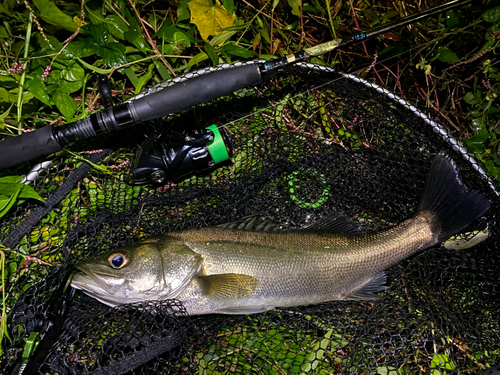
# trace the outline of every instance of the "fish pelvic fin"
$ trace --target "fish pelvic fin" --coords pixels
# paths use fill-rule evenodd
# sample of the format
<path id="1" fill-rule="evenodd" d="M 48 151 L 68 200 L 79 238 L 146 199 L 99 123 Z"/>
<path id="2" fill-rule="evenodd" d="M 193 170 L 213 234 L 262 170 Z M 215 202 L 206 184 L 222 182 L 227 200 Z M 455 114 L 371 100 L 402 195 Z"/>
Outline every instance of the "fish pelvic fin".
<path id="1" fill-rule="evenodd" d="M 417 215 L 427 213 L 431 214 L 431 228 L 433 232 L 437 234 L 437 243 L 441 242 L 447 239 L 469 225 L 488 210 L 490 206 L 490 201 L 484 194 L 477 191 L 469 191 L 460 178 L 458 172 L 456 165 L 450 157 L 443 153 L 439 153 L 434 159 L 428 174 L 423 194 L 419 206 Z"/>
<path id="2" fill-rule="evenodd" d="M 386 276 L 384 272 L 376 275 L 371 279 L 369 280 L 359 288 L 355 290 L 350 292 L 350 294 L 345 296 L 345 299 L 351 300 L 364 301 L 375 301 L 381 298 L 377 293 L 387 289 L 387 286 L 383 285 L 386 283 Z"/>
<path id="3" fill-rule="evenodd" d="M 254 305 L 250 306 L 245 306 L 231 307 L 216 309 L 215 313 L 221 314 L 242 315 L 246 315 L 266 312 L 274 309 L 277 307 L 270 305 Z"/>
<path id="4" fill-rule="evenodd" d="M 219 274 L 204 276 L 197 276 L 198 280 L 203 292 L 206 296 L 216 300 L 232 300 L 252 295 L 260 282 L 255 277 L 247 275 L 234 273 L 228 273 L 226 274 Z"/>

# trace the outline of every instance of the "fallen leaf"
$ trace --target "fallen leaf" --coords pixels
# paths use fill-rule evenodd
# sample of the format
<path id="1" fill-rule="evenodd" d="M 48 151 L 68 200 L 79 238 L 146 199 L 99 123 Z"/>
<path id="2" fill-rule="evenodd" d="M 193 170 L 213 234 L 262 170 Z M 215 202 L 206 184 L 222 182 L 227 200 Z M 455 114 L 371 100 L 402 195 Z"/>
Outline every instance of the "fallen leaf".
<path id="1" fill-rule="evenodd" d="M 209 36 L 217 35 L 224 28 L 232 26 L 235 19 L 235 15 L 230 15 L 228 11 L 222 6 L 219 0 L 215 0 L 213 4 L 211 0 L 191 0 L 188 4 L 191 14 L 191 18 L 190 22 L 196 25 L 203 40 L 207 41 Z"/>

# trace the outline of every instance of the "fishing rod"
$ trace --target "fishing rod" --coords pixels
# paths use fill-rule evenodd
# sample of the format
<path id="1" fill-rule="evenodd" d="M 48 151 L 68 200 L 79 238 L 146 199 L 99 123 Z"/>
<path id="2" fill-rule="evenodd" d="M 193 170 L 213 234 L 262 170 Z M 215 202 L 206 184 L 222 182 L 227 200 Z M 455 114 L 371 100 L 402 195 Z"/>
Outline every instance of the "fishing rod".
<path id="1" fill-rule="evenodd" d="M 322 55 L 343 46 L 363 41 L 440 13 L 471 3 L 474 0 L 453 0 L 439 6 L 376 27 L 324 43 L 284 57 L 263 62 L 251 62 L 197 76 L 146 95 L 142 95 L 115 106 L 108 103 L 105 108 L 73 123 L 56 127 L 48 126 L 0 141 L 0 170 L 55 153 L 76 142 L 135 126 L 148 121 L 179 113 L 193 106 L 219 98 L 244 88 L 254 86 L 283 71 L 286 67 L 316 56 Z M 152 159 L 148 152 L 154 145 L 154 140 L 161 138 L 161 133 L 150 139 L 143 146 L 142 159 L 140 154 L 136 160 L 141 165 L 146 165 L 145 170 L 136 173 L 140 183 L 151 181 L 161 183 L 172 174 L 175 179 L 188 175 L 190 169 L 201 171 L 223 162 L 232 156 L 232 145 L 226 133 L 213 126 L 198 134 L 193 134 L 176 141 L 172 156 L 167 155 L 161 160 Z M 167 150 L 168 145 L 162 144 L 163 150 Z M 155 165 L 148 169 L 148 163 Z M 179 168 L 184 171 L 175 174 Z"/>

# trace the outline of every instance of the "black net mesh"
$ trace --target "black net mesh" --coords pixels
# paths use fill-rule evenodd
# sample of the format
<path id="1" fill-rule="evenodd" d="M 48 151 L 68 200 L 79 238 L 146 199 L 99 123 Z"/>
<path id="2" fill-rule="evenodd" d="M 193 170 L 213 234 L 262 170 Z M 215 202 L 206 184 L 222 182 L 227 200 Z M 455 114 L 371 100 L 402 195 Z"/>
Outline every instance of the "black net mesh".
<path id="1" fill-rule="evenodd" d="M 257 213 L 275 225 L 285 228 L 300 228 L 336 211 L 355 219 L 366 230 L 383 230 L 408 218 L 416 208 L 431 161 L 438 152 L 444 151 L 456 161 L 466 186 L 486 193 L 493 203 L 486 215 L 464 230 L 470 236 L 474 231 L 488 229 L 490 237 L 474 247 L 460 251 L 437 246 L 414 256 L 387 271 L 389 287 L 377 303 L 337 301 L 246 316 L 209 315 L 192 317 L 172 312 L 183 307 L 176 301 L 161 301 L 110 308 L 77 291 L 57 340 L 38 369 L 39 373 L 90 374 L 134 373 L 213 374 L 237 372 L 257 374 L 346 373 L 374 374 L 427 373 L 474 373 L 500 360 L 499 310 L 500 296 L 498 237 L 496 218 L 500 201 L 494 189 L 499 185 L 488 180 L 474 161 L 462 153 L 461 147 L 426 116 L 374 86 L 314 65 L 300 65 L 260 86 L 246 89 L 164 120 L 102 141 L 135 147 L 151 129 L 161 126 L 168 134 L 203 128 L 211 124 L 226 125 L 236 148 L 233 163 L 210 174 L 159 187 L 130 185 L 127 179 L 133 152 L 129 149 L 106 150 L 81 156 L 107 166 L 106 174 L 65 153 L 31 173 L 29 182 L 47 203 L 28 202 L 18 207 L 1 224 L 0 239 L 16 253 L 7 253 L 5 286 L 10 341 L 4 337 L 2 366 L 9 374 L 21 357 L 27 338 L 44 322 L 46 309 L 57 298 L 67 270 L 82 259 L 150 236 L 185 228 L 213 226 Z"/>

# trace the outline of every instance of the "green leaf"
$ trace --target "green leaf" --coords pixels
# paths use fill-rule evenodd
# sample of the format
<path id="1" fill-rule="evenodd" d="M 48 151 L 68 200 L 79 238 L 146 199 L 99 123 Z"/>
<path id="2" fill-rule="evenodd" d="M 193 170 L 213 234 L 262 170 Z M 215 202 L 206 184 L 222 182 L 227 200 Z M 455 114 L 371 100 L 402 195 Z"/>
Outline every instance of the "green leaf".
<path id="1" fill-rule="evenodd" d="M 460 27 L 462 24 L 462 20 L 458 14 L 454 11 L 448 11 L 446 14 L 446 23 L 448 28 L 453 28 Z"/>
<path id="2" fill-rule="evenodd" d="M 26 84 L 29 91 L 39 100 L 45 104 L 49 106 L 54 105 L 48 94 L 46 85 L 41 79 L 40 75 L 36 74 L 32 79 L 27 80 Z"/>
<path id="3" fill-rule="evenodd" d="M 18 186 L 18 188 L 16 192 L 12 195 L 8 196 L 2 195 L 0 195 L 0 218 L 4 216 L 12 207 L 15 203 L 19 194 L 21 187 Z"/>
<path id="4" fill-rule="evenodd" d="M 494 178 L 498 181 L 500 181 L 500 168 L 495 166 L 494 162 L 491 160 L 487 160 L 485 163 L 485 165 L 486 169 L 490 172 L 493 178 Z"/>
<path id="5" fill-rule="evenodd" d="M 152 70 L 154 66 L 154 64 L 150 64 L 148 67 L 148 69 L 147 73 L 140 77 L 140 78 L 136 87 L 135 88 L 135 93 L 136 95 L 141 91 L 143 87 L 152 77 Z"/>
<path id="6" fill-rule="evenodd" d="M 179 0 L 179 5 L 177 9 L 177 21 L 179 22 L 181 21 L 190 19 L 191 16 L 189 8 L 188 3 L 191 0 Z"/>
<path id="7" fill-rule="evenodd" d="M 18 97 L 19 88 L 16 88 L 9 91 L 2 87 L 0 87 L 0 102 L 13 103 L 17 103 Z M 31 92 L 27 91 L 26 91 L 24 92 L 23 93 L 23 102 L 28 103 L 34 96 Z"/>
<path id="8" fill-rule="evenodd" d="M 99 24 L 105 22 L 105 20 L 102 16 L 100 12 L 100 8 L 99 10 L 95 10 L 90 8 L 86 5 L 85 6 L 85 15 L 91 20 L 92 24 Z"/>
<path id="9" fill-rule="evenodd" d="M 10 75 L 0 75 L 0 81 L 2 82 L 9 82 L 11 83 L 10 87 L 18 86 L 18 84 L 15 78 Z M 2 84 L 5 85 L 4 83 Z"/>
<path id="10" fill-rule="evenodd" d="M 406 51 L 405 45 L 400 43 L 396 43 L 393 45 L 391 45 L 385 48 L 379 52 L 377 54 L 379 59 L 383 60 L 396 56 L 400 57 L 398 56 L 400 55 Z"/>
<path id="11" fill-rule="evenodd" d="M 302 0 L 287 0 L 288 4 L 292 9 L 292 14 L 296 16 L 300 16 L 300 7 L 302 4 Z"/>
<path id="12" fill-rule="evenodd" d="M 5 118 L 9 115 L 10 111 L 12 108 L 14 104 L 13 102 L 8 109 L 2 114 L 0 116 L 0 129 L 4 130 Z"/>
<path id="13" fill-rule="evenodd" d="M 142 52 L 148 52 L 149 48 L 148 49 L 148 45 L 142 36 L 142 35 L 139 28 L 140 27 L 132 26 L 124 33 L 124 38 L 129 41 L 135 46 Z"/>
<path id="14" fill-rule="evenodd" d="M 5 176 L 0 179 L 0 217 L 4 216 L 15 204 L 19 204 L 28 199 L 35 199 L 39 200 L 43 202 L 44 200 L 36 192 L 31 186 L 25 185 L 17 182 L 21 178 L 18 176 Z"/>
<path id="15" fill-rule="evenodd" d="M 11 14 L 8 8 L 3 5 L 2 4 L 1 2 L 0 5 L 0 13 L 4 13 L 8 15 L 9 16 L 11 16 Z M 0 350 L 1 352 L 1 348 Z"/>
<path id="16" fill-rule="evenodd" d="M 92 42 L 93 42 L 95 46 L 99 47 L 103 46 L 113 40 L 110 36 L 108 29 L 104 23 L 99 23 L 101 24 L 92 25 L 94 24 L 88 25 L 92 36 Z"/>
<path id="17" fill-rule="evenodd" d="M 106 17 L 105 20 L 108 26 L 108 28 L 112 35 L 113 35 L 119 39 L 123 40 L 125 32 L 127 32 L 129 28 L 128 27 L 124 20 L 120 17 L 117 15 L 113 14 Z"/>
<path id="18" fill-rule="evenodd" d="M 17 184 L 21 179 L 21 177 L 20 176 L 12 175 L 8 175 L 6 176 L 0 177 L 0 183 Z"/>
<path id="19" fill-rule="evenodd" d="M 455 367 L 453 363 L 448 357 L 447 355 L 443 354 L 436 354 L 438 355 L 433 355 L 431 362 L 431 368 L 435 368 L 454 371 Z"/>
<path id="20" fill-rule="evenodd" d="M 54 93 L 52 97 L 54 102 L 58 109 L 67 121 L 71 120 L 76 112 L 78 107 L 76 101 L 70 96 L 66 93 L 62 92 L 58 90 Z"/>
<path id="21" fill-rule="evenodd" d="M 237 33 L 237 31 L 233 31 L 225 30 L 219 34 L 213 37 L 210 41 L 210 45 L 214 46 L 215 47 L 222 44 L 227 40 L 231 38 L 233 35 Z"/>
<path id="22" fill-rule="evenodd" d="M 213 46 L 207 43 L 204 45 L 204 49 L 205 51 L 212 61 L 213 66 L 217 65 L 219 61 L 219 58 L 215 49 Z"/>
<path id="23" fill-rule="evenodd" d="M 171 42 L 173 38 L 174 33 L 179 31 L 183 31 L 180 28 L 175 25 L 168 24 L 166 21 L 158 30 L 154 35 L 155 36 L 160 37 L 166 41 L 167 42 Z"/>
<path id="24" fill-rule="evenodd" d="M 234 56 L 238 56 L 244 58 L 249 58 L 253 56 L 252 52 L 248 50 L 233 43 L 228 43 L 221 47 L 221 52 L 223 55 Z"/>
<path id="25" fill-rule="evenodd" d="M 475 100 L 474 94 L 472 92 L 468 92 L 464 95 L 463 100 L 468 104 L 473 104 Z"/>
<path id="26" fill-rule="evenodd" d="M 160 74 L 161 75 L 161 79 L 164 80 L 171 78 L 172 76 L 169 70 L 164 66 L 162 62 L 157 59 L 155 59 L 154 62 L 156 68 Z"/>
<path id="27" fill-rule="evenodd" d="M 128 66 L 123 69 L 123 71 L 124 73 L 130 81 L 135 88 L 138 84 L 139 80 L 137 76 L 133 70 L 130 66 Z"/>
<path id="28" fill-rule="evenodd" d="M 390 366 L 380 366 L 376 368 L 378 369 L 377 370 L 376 374 L 379 375 L 397 375 L 404 374 L 404 371 L 401 371 L 394 367 Z"/>
<path id="29" fill-rule="evenodd" d="M 98 49 L 92 41 L 90 37 L 85 39 L 81 39 L 73 41 L 68 45 L 66 49 L 68 53 L 72 55 L 72 58 L 83 58 L 91 56 L 97 53 Z"/>
<path id="30" fill-rule="evenodd" d="M 4 88 L 2 87 L 0 87 L 0 102 L 15 103 L 17 102 L 17 97 L 12 97 L 10 92 Z"/>
<path id="31" fill-rule="evenodd" d="M 70 16 L 60 10 L 54 3 L 49 0 L 33 0 L 34 4 L 40 12 L 40 15 L 43 20 L 50 24 L 61 27 L 72 32 L 76 31 L 78 27 L 77 25 Z"/>
<path id="32" fill-rule="evenodd" d="M 107 64 L 112 67 L 116 67 L 124 65 L 128 62 L 125 53 L 126 49 L 124 45 L 120 43 L 113 42 L 105 45 L 100 51 L 100 55 Z"/>
<path id="33" fill-rule="evenodd" d="M 190 47 L 191 43 L 189 38 L 184 32 L 180 31 L 173 33 L 173 37 L 172 42 L 174 46 L 174 52 L 175 54 L 179 54 L 184 50 L 189 47 Z"/>
<path id="34" fill-rule="evenodd" d="M 62 79 L 61 79 L 58 86 L 58 90 L 64 93 L 70 94 L 82 88 L 83 84 L 83 80 L 77 81 L 69 81 Z"/>
<path id="35" fill-rule="evenodd" d="M 8 34 L 6 29 L 5 26 L 0 25 L 0 38 L 9 38 L 9 34 Z"/>
<path id="36" fill-rule="evenodd" d="M 484 124 L 484 120 L 481 116 L 481 118 L 476 118 L 472 120 L 471 126 L 474 131 L 475 135 L 468 139 L 466 141 L 468 148 L 474 151 L 479 152 L 483 152 L 485 148 L 485 142 L 487 142 L 490 136 L 489 133 Z"/>
<path id="37" fill-rule="evenodd" d="M 234 5 L 234 1 L 232 0 L 221 0 L 222 5 L 225 7 L 229 14 L 232 14 L 234 11 L 235 6 Z"/>
<path id="38" fill-rule="evenodd" d="M 476 93 L 471 92 L 467 92 L 464 97 L 463 99 L 467 104 L 472 105 L 476 104 L 477 105 L 481 103 L 481 94 L 478 90 Z"/>
<path id="39" fill-rule="evenodd" d="M 199 63 L 200 62 L 205 60 L 209 58 L 206 52 L 200 52 L 200 53 L 196 55 L 188 61 L 187 68 L 189 68 Z"/>
<path id="40" fill-rule="evenodd" d="M 85 75 L 84 69 L 77 63 L 73 60 L 66 67 L 66 68 L 61 70 L 61 76 L 64 80 L 71 81 L 82 81 Z"/>
<path id="41" fill-rule="evenodd" d="M 482 13 L 482 17 L 485 21 L 489 22 L 493 22 L 492 23 L 497 21 L 500 20 L 500 6 L 496 6 L 496 7 L 489 9 L 486 11 Z"/>
<path id="42" fill-rule="evenodd" d="M 450 63 L 460 62 L 460 60 L 456 54 L 447 47 L 439 47 L 437 57 L 440 61 Z"/>
<path id="43" fill-rule="evenodd" d="M 39 200 L 43 202 L 45 199 L 41 198 L 31 186 L 20 183 L 4 182 L 0 178 L 0 191 L 2 195 L 6 196 L 10 196 L 15 194 L 19 189 L 18 197 L 19 199 L 23 198 L 24 199 L 35 199 Z M 18 176 L 13 176 L 16 177 Z"/>
<path id="44" fill-rule="evenodd" d="M 161 50 L 163 55 L 174 55 L 174 48 L 171 44 L 161 45 Z"/>

